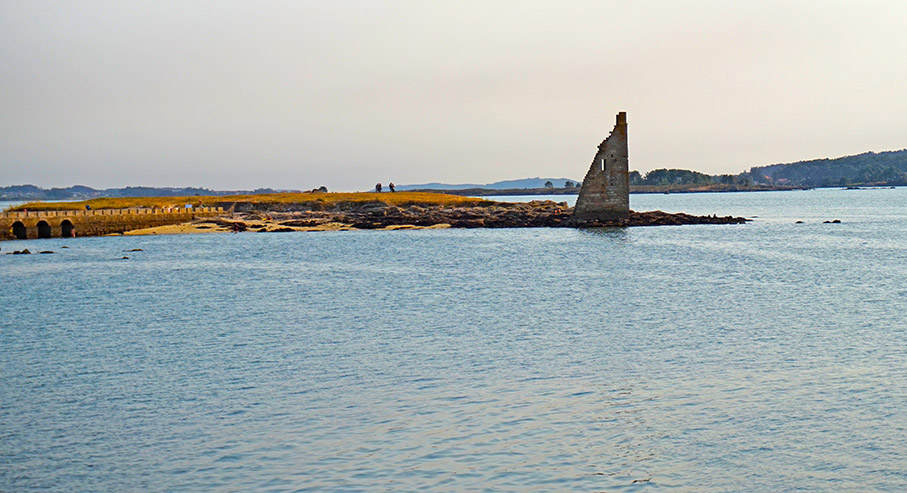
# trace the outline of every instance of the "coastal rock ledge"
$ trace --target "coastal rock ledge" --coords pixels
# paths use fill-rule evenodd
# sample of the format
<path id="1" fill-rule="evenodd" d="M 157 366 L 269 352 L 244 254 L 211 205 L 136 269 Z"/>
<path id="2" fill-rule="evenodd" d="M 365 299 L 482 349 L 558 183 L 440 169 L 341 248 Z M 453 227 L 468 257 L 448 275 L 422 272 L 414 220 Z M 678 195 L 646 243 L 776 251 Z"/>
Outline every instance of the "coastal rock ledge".
<path id="1" fill-rule="evenodd" d="M 327 210 L 299 210 L 302 208 L 268 207 L 263 204 L 234 213 L 232 220 L 222 219 L 217 222 L 222 226 L 236 226 L 240 231 L 257 227 L 266 231 L 285 231 L 298 229 L 313 230 L 330 225 L 353 229 L 379 229 L 407 227 L 500 228 L 555 227 L 592 228 L 703 224 L 742 224 L 748 220 L 741 217 L 696 216 L 682 213 L 668 213 L 660 211 L 640 212 L 630 211 L 629 218 L 611 221 L 591 220 L 580 221 L 573 217 L 573 210 L 564 203 L 556 203 L 552 201 L 534 201 L 527 203 L 502 203 L 498 202 L 472 206 L 453 205 L 449 206 L 425 205 L 394 206 L 379 202 L 371 202 Z"/>

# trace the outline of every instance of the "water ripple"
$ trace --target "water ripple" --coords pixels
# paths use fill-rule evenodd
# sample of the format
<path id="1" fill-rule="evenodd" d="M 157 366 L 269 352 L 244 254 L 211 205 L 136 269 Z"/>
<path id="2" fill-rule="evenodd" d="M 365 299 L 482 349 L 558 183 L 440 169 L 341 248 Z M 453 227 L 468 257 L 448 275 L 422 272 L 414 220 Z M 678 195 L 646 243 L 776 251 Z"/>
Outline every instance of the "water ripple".
<path id="1" fill-rule="evenodd" d="M 636 491 L 669 488 L 692 490 L 900 490 L 906 488 L 907 366 L 902 279 L 907 278 L 907 189 L 893 195 L 867 194 L 733 194 L 635 199 L 669 201 L 695 213 L 757 214 L 761 221 L 741 227 L 638 228 L 625 231 L 505 230 L 346 232 L 315 234 L 84 238 L 77 241 L 36 240 L 59 253 L 52 256 L 0 256 L 4 316 L 0 326 L 0 490 L 265 490 L 269 491 L 456 490 Z M 788 219 L 845 218 L 835 229 Z M 142 248 L 129 262 L 109 262 L 118 251 Z M 874 210 L 863 203 L 880 195 Z"/>

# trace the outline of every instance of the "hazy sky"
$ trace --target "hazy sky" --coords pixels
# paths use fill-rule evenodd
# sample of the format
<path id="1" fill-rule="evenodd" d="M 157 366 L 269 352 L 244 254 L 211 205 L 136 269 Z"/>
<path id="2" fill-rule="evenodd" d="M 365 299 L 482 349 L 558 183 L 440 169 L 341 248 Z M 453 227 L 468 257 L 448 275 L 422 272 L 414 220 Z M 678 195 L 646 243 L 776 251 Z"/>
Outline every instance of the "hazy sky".
<path id="1" fill-rule="evenodd" d="M 888 1 L 488 1 L 138 1 L 76 1 L 0 0 L 0 185 L 31 183 L 40 186 L 201 186 L 220 189 L 265 187 L 305 189 L 325 185 L 332 190 L 368 189 L 377 181 L 405 184 L 431 181 L 480 183 L 533 176 L 581 178 L 619 111 L 628 111 L 631 169 L 684 168 L 710 173 L 736 173 L 757 165 L 907 148 L 907 1 Z"/>

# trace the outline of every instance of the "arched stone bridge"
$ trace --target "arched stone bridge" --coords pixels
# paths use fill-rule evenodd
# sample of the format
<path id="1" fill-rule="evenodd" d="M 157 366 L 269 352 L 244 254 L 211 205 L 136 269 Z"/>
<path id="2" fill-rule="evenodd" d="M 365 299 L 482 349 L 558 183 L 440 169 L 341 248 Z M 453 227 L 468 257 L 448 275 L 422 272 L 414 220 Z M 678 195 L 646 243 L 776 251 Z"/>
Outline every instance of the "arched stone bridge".
<path id="1" fill-rule="evenodd" d="M 147 208 L 47 211 L 10 212 L 0 213 L 0 240 L 50 238 L 85 236 L 99 236 L 109 234 L 121 233 L 132 230 L 187 222 L 197 218 L 216 216 L 224 212 L 222 207 L 197 207 L 195 208 L 171 208 L 153 209 Z"/>

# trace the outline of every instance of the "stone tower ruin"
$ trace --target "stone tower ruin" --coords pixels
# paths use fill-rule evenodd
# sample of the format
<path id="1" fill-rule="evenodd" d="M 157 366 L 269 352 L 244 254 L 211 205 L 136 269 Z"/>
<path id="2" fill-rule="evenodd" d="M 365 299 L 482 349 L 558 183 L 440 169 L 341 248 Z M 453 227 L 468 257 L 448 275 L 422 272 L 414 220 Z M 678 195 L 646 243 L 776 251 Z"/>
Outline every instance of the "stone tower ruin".
<path id="1" fill-rule="evenodd" d="M 616 123 L 610 134 L 599 146 L 590 168 L 583 181 L 573 214 L 574 219 L 580 221 L 588 221 L 592 220 L 611 221 L 629 218 L 629 176 L 627 127 L 626 112 L 619 112 L 616 118 Z"/>

